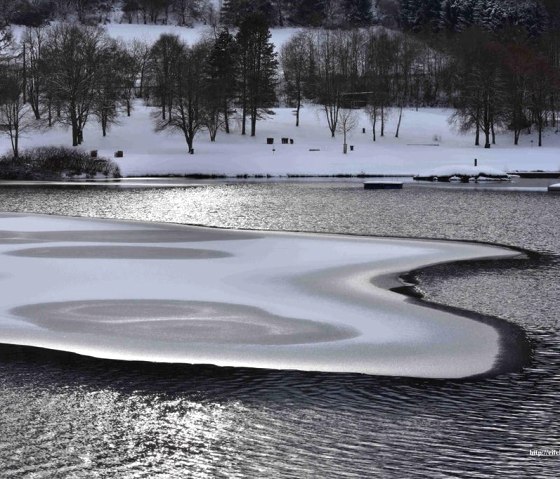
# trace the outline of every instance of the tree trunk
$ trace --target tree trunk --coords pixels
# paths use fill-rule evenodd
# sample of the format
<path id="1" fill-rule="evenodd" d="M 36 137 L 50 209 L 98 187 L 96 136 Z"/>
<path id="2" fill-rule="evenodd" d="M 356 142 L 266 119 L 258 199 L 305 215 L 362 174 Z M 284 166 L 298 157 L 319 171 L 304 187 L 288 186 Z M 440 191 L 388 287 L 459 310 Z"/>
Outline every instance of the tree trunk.
<path id="1" fill-rule="evenodd" d="M 484 133 L 485 133 L 485 144 L 484 148 L 486 149 L 490 149 L 491 148 L 490 137 L 490 131 L 486 129 Z"/>
<path id="2" fill-rule="evenodd" d="M 251 114 L 251 135 L 252 137 L 256 136 L 256 131 L 257 113 L 257 109 L 256 107 L 252 109 Z"/>
<path id="3" fill-rule="evenodd" d="M 78 123 L 74 112 L 72 112 L 71 115 L 71 120 L 72 140 L 72 146 L 77 147 L 79 144 L 78 127 Z"/>
<path id="4" fill-rule="evenodd" d="M 301 99 L 301 94 L 302 93 L 298 92 L 297 104 L 296 111 L 296 127 L 299 127 L 300 121 L 300 117 Z"/>
<path id="5" fill-rule="evenodd" d="M 402 118 L 402 113 L 403 109 L 402 104 L 399 109 L 399 115 L 395 138 L 399 138 L 399 135 Z"/>
<path id="6" fill-rule="evenodd" d="M 380 136 L 383 137 L 384 137 L 385 123 L 384 106 L 382 106 L 381 109 L 381 125 Z"/>
<path id="7" fill-rule="evenodd" d="M 228 102 L 226 99 L 224 102 L 224 111 L 223 109 L 224 115 L 224 129 L 227 134 L 231 133 L 230 132 L 229 117 L 229 107 Z"/>
<path id="8" fill-rule="evenodd" d="M 16 161 L 19 157 L 19 126 L 17 126 L 14 130 L 13 149 L 13 156 Z"/>

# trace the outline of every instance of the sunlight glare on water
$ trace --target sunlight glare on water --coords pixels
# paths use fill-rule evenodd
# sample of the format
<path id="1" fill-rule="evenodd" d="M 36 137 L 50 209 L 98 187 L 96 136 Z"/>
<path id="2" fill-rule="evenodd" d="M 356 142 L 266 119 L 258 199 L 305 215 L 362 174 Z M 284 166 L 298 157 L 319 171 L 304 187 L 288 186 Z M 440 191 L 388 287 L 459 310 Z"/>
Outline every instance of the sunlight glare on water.
<path id="1" fill-rule="evenodd" d="M 560 237 L 557 218 L 560 196 L 541 193 L 450 190 L 408 187 L 401 191 L 366 192 L 360 183 L 340 182 L 287 183 L 209 185 L 187 188 L 74 188 L 26 187 L 0 189 L 0 210 L 199 224 L 222 227 L 474 240 L 511 245 L 540 253 L 528 259 L 436 266 L 419 273 L 421 288 L 430 300 L 504 318 L 522 326 L 535 346 L 532 364 L 522 372 L 476 381 L 433 381 L 353 375 L 144 364 L 99 360 L 31 349 L 5 346 L 0 349 L 0 461 L 3 477 L 127 477 L 140 478 L 345 477 L 349 478 L 518 477 L 557 478 L 558 457 L 537 458 L 529 455 L 530 448 L 557 448 L 560 440 L 559 408 L 560 330 L 557 312 L 560 308 Z"/>

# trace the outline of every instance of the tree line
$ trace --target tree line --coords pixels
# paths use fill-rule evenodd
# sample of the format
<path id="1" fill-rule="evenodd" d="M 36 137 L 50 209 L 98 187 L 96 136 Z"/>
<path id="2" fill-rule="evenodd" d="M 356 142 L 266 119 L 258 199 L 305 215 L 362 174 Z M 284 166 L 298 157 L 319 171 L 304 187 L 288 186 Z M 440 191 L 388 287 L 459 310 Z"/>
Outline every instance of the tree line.
<path id="1" fill-rule="evenodd" d="M 266 20 L 258 15 L 247 17 L 234 35 L 224 28 L 213 37 L 189 46 L 176 35 L 164 34 L 152 45 L 137 41 L 127 44 L 109 37 L 103 28 L 62 23 L 47 27 L 27 28 L 20 42 L 14 42 L 8 30 L 4 30 L 0 40 L 0 126 L 11 138 L 13 154 L 17 158 L 20 135 L 31 128 L 47 128 L 59 123 L 70 128 L 73 147 L 83 143 L 85 125 L 92 120 L 97 120 L 104 136 L 121 115 L 131 116 L 134 98 L 142 98 L 153 110 L 155 130 L 174 129 L 183 133 L 189 153 L 194 153 L 194 138 L 201 129 L 209 132 L 211 141 L 215 141 L 217 132 L 222 129 L 229 133 L 232 117 L 241 124 L 241 134 L 256 135 L 257 120 L 276 104 L 277 62 Z"/>
<path id="2" fill-rule="evenodd" d="M 214 142 L 219 131 L 230 133 L 234 121 L 242 134 L 256 135 L 257 120 L 268 116 L 271 108 L 280 104 L 294 108 L 296 126 L 300 125 L 300 110 L 305 103 L 317 105 L 323 111 L 331 136 L 340 131 L 345 136 L 355 124 L 357 111 L 364 109 L 371 121 L 372 141 L 386 135 L 386 119 L 392 111 L 397 120 L 396 137 L 400 134 L 404 107 L 429 106 L 452 107 L 455 112 L 450 120 L 461 130 L 473 134 L 475 144 L 488 148 L 496 142 L 497 132 L 509 130 L 516 145 L 524 131 L 536 130 L 541 146 L 546 127 L 557 128 L 560 91 L 560 30 L 550 28 L 537 35 L 525 27 L 517 26 L 495 30 L 472 25 L 459 32 L 406 33 L 377 27 L 353 29 L 307 29 L 294 35 L 277 55 L 270 40 L 269 22 L 261 13 L 248 13 L 237 28 L 221 27 L 212 36 L 189 46 L 176 35 L 162 35 L 152 46 L 138 41 L 127 44 L 110 38 L 101 27 L 62 23 L 47 27 L 27 28 L 19 42 L 14 42 L 7 28 L 0 34 L 0 124 L 8 134 L 16 157 L 20 134 L 27 129 L 61 124 L 69 126 L 73 146 L 82 144 L 85 124 L 96 119 L 104 136 L 121 115 L 131 115 L 134 99 L 140 98 L 153 109 L 153 121 L 157 130 L 176 129 L 184 136 L 188 152 L 193 153 L 195 136 L 205 130 Z"/>

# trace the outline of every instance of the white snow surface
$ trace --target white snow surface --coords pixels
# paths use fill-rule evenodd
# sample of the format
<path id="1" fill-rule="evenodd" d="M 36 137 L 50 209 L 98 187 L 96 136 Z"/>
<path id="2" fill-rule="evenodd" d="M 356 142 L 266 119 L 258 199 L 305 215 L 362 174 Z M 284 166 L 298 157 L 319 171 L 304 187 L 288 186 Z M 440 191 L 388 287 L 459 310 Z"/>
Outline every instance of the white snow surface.
<path id="1" fill-rule="evenodd" d="M 204 38 L 212 37 L 217 33 L 212 27 L 199 24 L 193 27 L 188 27 L 173 25 L 145 25 L 121 23 L 111 23 L 104 26 L 110 36 L 129 42 L 135 40 L 140 40 L 150 44 L 155 43 L 161 34 L 172 34 L 177 35 L 188 44 L 191 45 Z M 287 28 L 275 28 L 271 29 L 271 40 L 275 47 L 278 53 L 281 48 L 293 35 L 301 30 L 301 28 L 289 27 Z"/>
<path id="2" fill-rule="evenodd" d="M 491 167 L 486 167 L 463 165 L 446 165 L 421 173 L 422 176 L 456 176 L 471 176 L 475 177 L 479 175 L 485 176 L 503 176 L 508 175 L 506 171 Z"/>
<path id="3" fill-rule="evenodd" d="M 518 253 L 494 247 L 461 243 L 264 232 L 240 232 L 183 226 L 27 215 L 0 214 L 0 249 L 1 261 L 0 342 L 69 351 L 102 358 L 281 369 L 289 369 L 437 378 L 458 378 L 491 371 L 499 352 L 499 332 L 492 326 L 452 314 L 414 305 L 400 295 L 373 285 L 371 278 L 390 275 L 432 263 L 484 257 L 511 257 Z M 90 236 L 93 229 L 106 232 L 101 243 Z M 256 308 L 244 314 L 239 308 Z M 147 244 L 145 231 L 153 233 Z"/>
<path id="4" fill-rule="evenodd" d="M 200 132 L 195 138 L 195 155 L 189 155 L 184 137 L 178 132 L 156 133 L 150 113 L 153 109 L 144 106 L 141 101 L 137 101 L 131 117 L 122 116 L 117 124 L 110 129 L 107 137 L 102 136 L 100 127 L 92 117 L 85 128 L 83 149 L 98 150 L 100 155 L 112 158 L 116 150 L 124 150 L 124 158 L 116 160 L 124 176 L 214 174 L 231 176 L 249 174 L 284 176 L 288 175 L 393 174 L 416 175 L 435 168 L 451 165 L 462 165 L 463 170 L 473 164 L 474 158 L 478 158 L 480 168 L 508 171 L 533 170 L 558 171 L 560 167 L 559 150 L 560 136 L 551 133 L 546 136 L 544 148 L 531 147 L 529 137 L 522 137 L 520 146 L 513 146 L 508 135 L 498 136 L 498 145 L 489 150 L 472 146 L 473 137 L 458 134 L 451 129 L 447 121 L 452 110 L 436 109 L 405 110 L 399 139 L 394 138 L 396 118 L 389 117 L 386 136 L 373 143 L 369 121 L 364 114 L 360 117 L 359 128 L 350 133 L 348 143 L 356 148 L 344 155 L 341 137 L 331 138 L 323 112 L 320 108 L 308 105 L 302 110 L 301 127 L 295 127 L 295 118 L 290 108 L 277 108 L 269 118 L 258 122 L 256 137 L 240 135 L 239 125 L 235 123 L 231 135 L 219 132 L 215 143 L 210 142 L 207 132 Z M 61 125 L 51 129 L 29 133 L 21 141 L 21 148 L 45 145 L 71 145 L 71 132 Z M 8 152 L 11 146 L 6 135 L 0 135 L 0 152 Z M 434 134 L 442 138 L 438 147 L 431 146 Z M 294 144 L 282 145 L 282 137 L 294 139 Z M 274 138 L 275 142 L 272 146 L 265 144 L 268 137 Z M 367 133 L 362 135 L 362 128 L 366 128 Z"/>

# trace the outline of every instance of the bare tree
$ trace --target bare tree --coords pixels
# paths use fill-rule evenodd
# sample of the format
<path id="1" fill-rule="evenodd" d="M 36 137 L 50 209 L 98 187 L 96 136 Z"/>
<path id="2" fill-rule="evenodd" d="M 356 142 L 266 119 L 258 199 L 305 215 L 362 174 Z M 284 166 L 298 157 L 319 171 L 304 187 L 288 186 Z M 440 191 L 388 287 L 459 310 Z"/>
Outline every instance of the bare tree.
<path id="1" fill-rule="evenodd" d="M 195 136 L 204 127 L 204 101 L 203 68 L 208 56 L 208 49 L 206 44 L 202 43 L 189 47 L 180 42 L 181 50 L 176 61 L 173 65 L 171 89 L 170 93 L 172 97 L 171 106 L 165 119 L 158 114 L 156 118 L 156 131 L 162 131 L 166 129 L 177 130 L 183 134 L 190 154 L 194 153 L 193 145 Z"/>
<path id="2" fill-rule="evenodd" d="M 137 70 L 138 82 L 138 86 L 137 97 L 143 98 L 145 94 L 144 88 L 150 60 L 151 50 L 149 45 L 145 42 L 138 40 L 134 40 L 128 47 L 129 54 L 133 59 Z"/>
<path id="3" fill-rule="evenodd" d="M 83 143 L 83 130 L 95 104 L 100 71 L 103 64 L 107 59 L 107 54 L 111 41 L 103 29 L 96 27 L 90 27 L 68 24 L 58 24 L 48 30 L 46 43 L 43 52 L 41 64 L 45 72 L 47 94 L 60 109 L 57 120 L 71 127 L 73 147 Z"/>
<path id="4" fill-rule="evenodd" d="M 173 106 L 173 89 L 176 82 L 175 75 L 180 71 L 177 67 L 178 62 L 184 55 L 185 44 L 176 35 L 166 34 L 162 34 L 152 47 L 150 53 L 150 58 L 148 70 L 150 79 L 150 96 L 154 98 L 161 110 L 162 120 L 166 120 Z"/>
<path id="5" fill-rule="evenodd" d="M 46 42 L 46 32 L 45 28 L 37 27 L 39 28 L 27 28 L 24 33 L 22 39 L 22 56 L 24 75 L 24 93 L 25 99 L 30 105 L 37 120 L 40 120 L 43 112 L 43 97 L 45 93 L 45 84 L 46 82 L 45 73 L 41 65 L 44 46 Z"/>
<path id="6" fill-rule="evenodd" d="M 0 130 L 8 136 L 10 140 L 14 159 L 19 159 L 19 145 L 20 137 L 27 131 L 31 130 L 35 126 L 29 105 L 24 102 L 23 95 L 23 74 L 19 65 L 9 65 L 4 68 L 0 77 Z"/>
<path id="7" fill-rule="evenodd" d="M 309 70 L 310 54 L 310 39 L 307 32 L 303 31 L 297 34 L 287 43 L 283 47 L 280 54 L 280 61 L 285 83 L 285 91 L 289 101 L 295 105 L 296 127 L 300 125 L 300 111 L 303 99 L 305 82 Z"/>
<path id="8" fill-rule="evenodd" d="M 347 137 L 348 133 L 352 131 L 357 126 L 359 119 L 356 110 L 345 108 L 340 110 L 339 115 L 338 131 L 343 134 L 343 153 L 347 155 Z"/>

